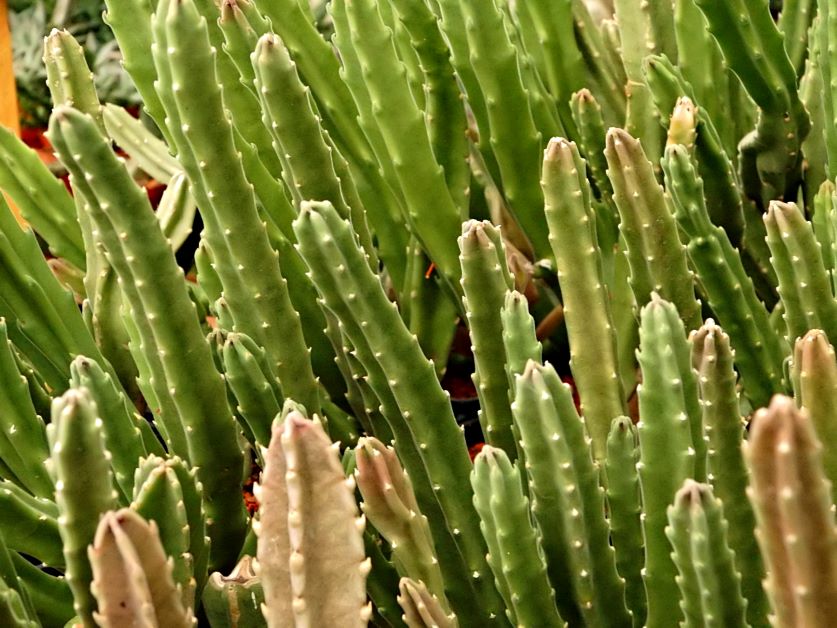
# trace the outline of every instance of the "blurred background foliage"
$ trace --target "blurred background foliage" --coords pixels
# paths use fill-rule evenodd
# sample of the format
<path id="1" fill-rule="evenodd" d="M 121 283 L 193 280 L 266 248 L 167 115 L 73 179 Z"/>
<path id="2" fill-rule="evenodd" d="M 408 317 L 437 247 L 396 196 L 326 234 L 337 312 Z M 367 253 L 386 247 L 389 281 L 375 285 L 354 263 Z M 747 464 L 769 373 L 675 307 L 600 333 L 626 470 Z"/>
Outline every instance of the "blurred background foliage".
<path id="1" fill-rule="evenodd" d="M 112 34 L 102 17 L 103 5 L 100 0 L 52 0 L 32 2 L 28 0 L 9 0 L 10 21 L 14 59 L 14 69 L 21 113 L 21 124 L 28 127 L 45 127 L 51 107 L 50 97 L 46 84 L 46 73 L 43 61 L 43 39 L 53 28 L 66 29 L 81 43 L 87 54 L 87 60 L 95 76 L 97 89 L 103 101 L 129 106 L 139 104 L 139 98 L 130 79 L 121 67 L 121 56 Z"/>
<path id="2" fill-rule="evenodd" d="M 111 32 L 103 18 L 104 2 L 98 0 L 9 0 L 10 20 L 14 58 L 14 69 L 21 113 L 21 124 L 25 127 L 42 128 L 46 126 L 51 106 L 50 95 L 46 85 L 46 73 L 43 61 L 43 39 L 53 28 L 66 29 L 81 43 L 87 54 L 87 61 L 93 71 L 100 100 L 130 107 L 140 105 L 140 99 L 129 77 L 122 69 L 120 52 Z M 329 38 L 333 30 L 330 18 L 326 11 L 328 0 L 310 0 L 318 29 Z"/>

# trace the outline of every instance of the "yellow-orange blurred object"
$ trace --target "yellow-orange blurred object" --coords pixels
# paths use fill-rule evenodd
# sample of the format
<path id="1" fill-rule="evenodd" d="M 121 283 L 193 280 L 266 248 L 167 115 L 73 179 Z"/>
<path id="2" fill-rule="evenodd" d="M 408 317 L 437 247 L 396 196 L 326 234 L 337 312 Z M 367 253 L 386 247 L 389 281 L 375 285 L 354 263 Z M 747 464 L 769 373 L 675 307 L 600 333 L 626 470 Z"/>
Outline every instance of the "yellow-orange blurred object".
<path id="1" fill-rule="evenodd" d="M 20 134 L 19 114 L 13 66 L 12 45 L 9 25 L 7 0 L 0 0 L 0 124 L 11 129 L 18 135 Z M 24 223 L 17 209 L 8 197 L 6 198 L 19 223 Z"/>
<path id="2" fill-rule="evenodd" d="M 19 135 L 19 119 L 14 74 L 12 62 L 12 44 L 9 26 L 7 0 L 0 0 L 0 124 L 12 129 L 15 133 Z"/>

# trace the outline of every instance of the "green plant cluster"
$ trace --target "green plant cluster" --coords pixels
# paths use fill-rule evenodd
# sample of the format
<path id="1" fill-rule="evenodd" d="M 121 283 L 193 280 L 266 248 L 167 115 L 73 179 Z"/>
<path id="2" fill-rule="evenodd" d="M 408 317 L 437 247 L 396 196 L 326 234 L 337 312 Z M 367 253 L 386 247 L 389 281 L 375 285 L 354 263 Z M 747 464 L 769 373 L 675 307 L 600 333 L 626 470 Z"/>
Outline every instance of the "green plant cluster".
<path id="1" fill-rule="evenodd" d="M 72 193 L 12 134 L 0 130 L 0 185 L 33 229 L 22 231 L 5 206 L 0 213 L 0 622 L 5 626 L 366 626 L 649 626 L 831 626 L 837 616 L 837 362 L 832 344 L 837 336 L 837 84 L 830 72 L 837 45 L 837 1 L 787 0 L 775 19 L 766 0 L 526 0 L 332 0 L 328 8 L 333 37 L 307 3 L 296 0 L 108 0 L 106 17 L 157 135 L 116 105 L 101 106 L 82 47 L 69 33 L 55 30 L 43 44 L 47 83 L 54 104 L 48 137 L 70 177 Z M 468 328 L 485 446 L 472 462 L 441 377 L 449 364 L 457 321 Z M 168 185 L 156 212 L 133 174 L 138 170 Z M 258 513 L 247 513 L 241 489 L 256 466 Z M 202 228 L 186 273 L 178 264 L 199 213 Z"/>

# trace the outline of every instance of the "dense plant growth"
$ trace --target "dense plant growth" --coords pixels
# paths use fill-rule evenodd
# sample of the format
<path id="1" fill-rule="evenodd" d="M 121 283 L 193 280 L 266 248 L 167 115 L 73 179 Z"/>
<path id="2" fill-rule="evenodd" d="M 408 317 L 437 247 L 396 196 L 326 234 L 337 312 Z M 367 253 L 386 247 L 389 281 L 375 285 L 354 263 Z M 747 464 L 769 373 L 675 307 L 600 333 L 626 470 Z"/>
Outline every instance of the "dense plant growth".
<path id="1" fill-rule="evenodd" d="M 0 212 L 0 624 L 11 626 L 193 626 L 472 626 L 830 626 L 836 615 L 837 360 L 830 342 L 837 337 L 837 131 L 831 61 L 837 49 L 837 3 L 786 2 L 776 20 L 764 0 L 589 1 L 331 0 L 328 21 L 297 0 L 160 0 L 108 0 L 106 16 L 155 132 L 115 105 L 101 106 L 81 45 L 56 29 L 44 42 L 44 62 L 52 102 L 48 137 L 68 173 L 72 194 L 17 138 L 0 129 L 0 185 L 35 231 L 21 231 L 8 209 Z M 484 447 L 472 461 L 440 377 L 464 355 L 452 350 L 458 322 L 468 327 Z M 168 185 L 156 212 L 137 180 L 138 171 Z M 255 503 L 240 492 L 256 467 Z M 201 229 L 194 256 L 187 245 L 194 225 Z"/>

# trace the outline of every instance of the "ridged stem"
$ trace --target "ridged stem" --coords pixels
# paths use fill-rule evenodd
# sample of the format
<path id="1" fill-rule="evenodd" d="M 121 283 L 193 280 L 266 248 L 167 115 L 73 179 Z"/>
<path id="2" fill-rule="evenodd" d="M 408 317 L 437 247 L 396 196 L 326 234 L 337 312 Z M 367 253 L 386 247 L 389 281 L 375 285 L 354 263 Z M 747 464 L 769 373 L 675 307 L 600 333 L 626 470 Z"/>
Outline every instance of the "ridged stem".
<path id="1" fill-rule="evenodd" d="M 260 628 L 266 625 L 261 609 L 264 602 L 264 594 L 260 577 L 255 574 L 253 557 L 244 555 L 231 573 L 226 576 L 219 572 L 214 572 L 210 577 L 204 591 L 201 602 L 211 626 L 219 628 L 237 628 L 246 626 L 256 628 Z"/>
<path id="2" fill-rule="evenodd" d="M 796 341 L 791 371 L 797 405 L 806 409 L 820 441 L 829 445 L 823 448 L 822 456 L 825 473 L 831 485 L 832 501 L 837 497 L 837 448 L 829 444 L 837 442 L 837 360 L 833 347 L 822 330 L 812 330 Z"/>
<path id="3" fill-rule="evenodd" d="M 613 421 L 607 444 L 606 470 L 608 479 L 607 492 L 607 503 L 612 542 L 614 549 L 617 572 L 625 580 L 625 597 L 627 606 L 632 614 L 632 623 L 635 628 L 644 625 L 647 609 L 646 597 L 641 573 L 645 562 L 641 522 L 642 510 L 637 465 L 639 458 L 639 445 L 637 429 L 628 417 L 618 417 Z"/>
<path id="4" fill-rule="evenodd" d="M 737 565 L 742 577 L 741 588 L 747 603 L 747 619 L 754 626 L 766 626 L 769 606 L 762 584 L 764 573 L 763 560 L 754 537 L 755 521 L 753 511 L 746 497 L 748 478 L 741 450 L 744 434 L 744 425 L 740 412 L 735 372 L 733 368 L 733 354 L 729 337 L 710 318 L 701 328 L 690 335 L 693 367 L 697 370 L 701 393 L 701 409 L 708 440 L 708 475 L 715 496 L 724 503 L 724 514 L 729 525 L 728 532 L 729 547 L 735 552 Z"/>
<path id="5" fill-rule="evenodd" d="M 487 621 L 492 612 L 497 617 L 501 603 L 491 580 L 485 560 L 485 547 L 478 534 L 478 520 L 475 510 L 461 497 L 472 494 L 467 482 L 470 463 L 464 441 L 455 420 L 447 394 L 441 389 L 433 366 L 422 354 L 416 339 L 408 332 L 393 303 L 388 300 L 379 279 L 366 265 L 350 227 L 328 203 L 304 203 L 300 216 L 294 223 L 301 255 L 310 268 L 313 280 L 328 307 L 336 314 L 368 375 L 369 384 L 381 403 L 381 411 L 395 437 L 395 446 L 414 484 L 421 509 L 429 519 L 440 560 L 461 575 L 452 579 L 443 563 L 443 569 L 449 584 L 448 597 L 461 620 Z"/>
<path id="6" fill-rule="evenodd" d="M 679 240 L 676 224 L 670 210 L 666 205 L 662 189 L 656 181 L 652 165 L 647 159 L 639 141 L 620 129 L 611 128 L 608 132 L 605 154 L 608 162 L 608 175 L 614 187 L 614 200 L 621 216 L 620 231 L 625 240 L 631 272 L 630 280 L 638 308 L 644 306 L 651 298 L 651 292 L 655 291 L 674 304 L 688 331 L 701 325 L 700 304 L 695 298 L 692 276 L 688 268 L 685 248 Z"/>
<path id="7" fill-rule="evenodd" d="M 403 611 L 404 620 L 409 628 L 455 628 L 457 624 L 455 618 L 448 616 L 440 605 L 438 599 L 429 592 L 423 582 L 413 580 L 409 578 L 402 578 L 399 584 L 399 594 L 398 601 Z"/>
<path id="8" fill-rule="evenodd" d="M 102 108 L 93 81 L 93 75 L 87 63 L 83 48 L 68 31 L 53 29 L 44 40 L 44 60 L 47 76 L 47 82 L 54 107 L 61 105 L 70 106 L 91 116 L 101 132 L 106 133 L 102 117 Z"/>
<path id="9" fill-rule="evenodd" d="M 60 510 L 59 526 L 66 566 L 65 576 L 74 597 L 74 608 L 85 628 L 93 628 L 96 603 L 90 589 L 93 573 L 86 549 L 93 542 L 100 517 L 116 505 L 116 494 L 107 454 L 98 426 L 101 421 L 96 406 L 85 389 L 71 389 L 54 401 L 50 429 L 51 462 L 56 481 L 56 502 Z"/>
<path id="10" fill-rule="evenodd" d="M 165 423 L 173 451 L 198 467 L 211 525 L 215 562 L 221 564 L 233 560 L 244 535 L 244 511 L 239 492 L 242 455 L 238 445 L 222 379 L 215 369 L 182 275 L 171 250 L 164 238 L 144 192 L 140 190 L 87 116 L 71 109 L 61 108 L 52 114 L 50 137 L 73 175 L 77 193 L 85 197 L 100 241 L 118 276 L 127 301 L 133 304 L 131 321 L 136 325 L 135 349 L 153 365 L 153 376 L 148 383 L 159 404 L 164 405 L 166 412 L 157 414 Z"/>
<path id="11" fill-rule="evenodd" d="M 810 129 L 810 123 L 807 113 L 798 96 L 795 70 L 788 57 L 782 36 L 770 14 L 767 3 L 761 0 L 695 0 L 708 21 L 710 31 L 717 41 L 727 64 L 738 77 L 760 109 L 757 128 L 740 143 L 743 179 L 748 196 L 765 204 L 771 199 L 795 196 L 800 179 L 802 162 L 800 145 Z"/>
<path id="12" fill-rule="evenodd" d="M 534 517 L 539 526 L 550 579 L 556 591 L 556 601 L 565 619 L 574 624 L 582 620 L 590 626 L 628 626 L 631 622 L 625 603 L 624 583 L 617 574 L 613 549 L 609 545 L 610 530 L 604 517 L 604 495 L 599 483 L 599 469 L 594 461 L 584 420 L 577 414 L 569 387 L 562 383 L 551 365 L 541 366 L 529 361 L 523 374 L 517 378 L 517 389 L 513 406 L 517 428 L 527 456 L 527 473 Z"/>
<path id="13" fill-rule="evenodd" d="M 393 449 L 387 447 L 375 438 L 363 438 L 355 449 L 357 468 L 355 477 L 363 499 L 362 510 L 372 524 L 390 543 L 394 562 L 402 575 L 424 583 L 447 616 L 451 612 L 444 591 L 444 584 L 426 517 L 420 512 L 409 478 L 403 470 Z"/>
<path id="14" fill-rule="evenodd" d="M 277 256 L 271 247 L 256 208 L 254 192 L 246 177 L 239 153 L 235 147 L 233 129 L 226 111 L 216 73 L 216 53 L 211 46 L 208 28 L 195 3 L 190 0 L 186 2 L 161 2 L 155 17 L 155 60 L 159 77 L 158 84 L 179 158 L 193 186 L 205 225 L 204 231 L 216 260 L 216 267 L 237 329 L 247 334 L 268 351 L 285 392 L 313 411 L 319 410 L 319 396 L 298 314 L 290 301 L 286 281 L 281 273 Z"/>
<path id="15" fill-rule="evenodd" d="M 153 521 L 158 529 L 161 545 L 172 564 L 171 576 L 185 608 L 193 608 L 195 604 L 195 581 L 193 575 L 193 558 L 189 553 L 190 532 L 183 494 L 177 475 L 161 458 L 155 457 L 144 461 L 143 468 L 139 469 L 137 475 L 138 482 L 135 488 L 131 508 L 149 522 Z"/>
<path id="16" fill-rule="evenodd" d="M 665 533 L 667 523 L 666 510 L 687 478 L 705 478 L 706 448 L 703 438 L 696 379 L 692 369 L 686 337 L 675 307 L 655 296 L 641 313 L 639 362 L 642 370 L 643 381 L 638 390 L 640 419 L 638 426 L 640 449 L 639 476 L 643 502 L 643 528 L 646 554 L 644 575 L 648 604 L 647 627 L 663 628 L 671 625 L 672 618 L 680 617 L 679 592 L 676 582 L 676 570 Z"/>
<path id="17" fill-rule="evenodd" d="M 757 536 L 767 567 L 766 589 L 771 600 L 774 613 L 770 623 L 781 628 L 795 626 L 826 627 L 832 625 L 837 612 L 837 539 L 829 485 L 822 466 L 821 448 L 806 410 L 798 410 L 791 398 L 775 396 L 769 407 L 758 411 L 753 419 L 750 437 L 745 451 L 751 477 L 749 493 L 757 518 Z"/>
<path id="18" fill-rule="evenodd" d="M 749 625 L 745 620 L 746 601 L 741 592 L 741 578 L 734 563 L 735 555 L 727 543 L 726 532 L 727 525 L 723 516 L 722 501 L 714 497 L 711 487 L 688 480 L 675 496 L 674 503 L 668 510 L 669 526 L 666 531 L 674 550 L 672 555 L 680 574 L 678 582 L 682 595 L 681 604 L 685 617 L 684 626 L 694 626 L 742 628 Z"/>
<path id="19" fill-rule="evenodd" d="M 53 175 L 35 152 L 28 147 L 8 129 L 0 126 L 0 186 L 14 201 L 22 216 L 47 242 L 52 253 L 58 257 L 62 257 L 79 269 L 85 269 L 85 254 L 81 231 L 76 221 L 74 203 L 63 183 Z"/>
<path id="20" fill-rule="evenodd" d="M 139 459 L 150 453 L 162 453 L 162 448 L 145 420 L 136 414 L 133 408 L 125 398 L 113 380 L 95 361 L 79 356 L 71 364 L 71 383 L 75 388 L 86 387 L 101 413 L 102 423 L 101 428 L 105 446 L 111 454 L 110 463 L 117 483 L 121 490 L 121 502 L 127 504 L 131 497 L 134 485 L 134 473 Z"/>
<path id="21" fill-rule="evenodd" d="M 550 251 L 542 209 L 543 197 L 537 179 L 537 156 L 545 141 L 536 125 L 530 93 L 524 86 L 520 65 L 520 51 L 514 46 L 504 26 L 507 19 L 495 0 L 489 0 L 478 7 L 470 3 L 461 3 L 461 9 L 470 52 L 471 64 L 485 99 L 489 128 L 480 130 L 481 134 L 488 136 L 499 168 L 502 188 L 513 215 L 531 241 L 538 257 L 549 257 Z"/>
<path id="22" fill-rule="evenodd" d="M 480 516 L 482 531 L 489 549 L 488 558 L 498 586 L 506 601 L 506 615 L 516 627 L 548 627 L 565 625 L 555 606 L 555 595 L 547 577 L 547 571 L 537 532 L 529 519 L 529 503 L 523 493 L 519 473 L 502 450 L 486 445 L 476 457 L 471 479 L 474 490 L 474 504 Z"/>
<path id="23" fill-rule="evenodd" d="M 458 292 L 460 272 L 454 240 L 461 221 L 460 212 L 448 190 L 443 171 L 435 157 L 422 113 L 411 96 L 403 64 L 398 59 L 390 31 L 385 25 L 375 4 L 369 0 L 353 0 L 346 3 L 351 40 L 361 65 L 373 111 L 377 112 L 377 123 L 404 197 L 408 223 L 454 292 Z"/>
<path id="24" fill-rule="evenodd" d="M 0 319 L 0 378 L 5 383 L 0 390 L 0 405 L 3 409 L 0 419 L 0 455 L 4 464 L 13 473 L 8 479 L 13 479 L 36 497 L 45 498 L 52 498 L 55 488 L 44 463 L 50 453 L 43 418 L 37 415 L 31 399 L 26 381 L 19 372 L 13 352 L 13 345 L 8 339 L 5 319 Z"/>
<path id="25" fill-rule="evenodd" d="M 542 184 L 546 203 L 545 209 L 549 230 L 549 239 L 555 259 L 570 347 L 570 365 L 580 397 L 582 412 L 593 443 L 594 458 L 601 462 L 605 457 L 607 436 L 613 419 L 628 412 L 619 376 L 616 338 L 611 315 L 610 304 L 596 232 L 596 216 L 591 205 L 591 192 L 586 176 L 586 163 L 582 160 L 574 143 L 553 137 L 544 153 Z"/>
<path id="26" fill-rule="evenodd" d="M 782 390 L 782 363 L 786 354 L 780 338 L 769 325 L 767 310 L 757 296 L 751 280 L 742 264 L 739 252 L 734 248 L 723 229 L 712 224 L 704 200 L 703 180 L 698 176 L 691 157 L 683 146 L 675 145 L 668 147 L 662 163 L 665 174 L 668 196 L 674 209 L 675 217 L 684 237 L 690 260 L 700 280 L 709 303 L 722 326 L 727 332 L 736 351 L 736 364 L 742 374 L 742 383 L 746 394 L 757 407 L 768 403 L 771 396 Z"/>
<path id="27" fill-rule="evenodd" d="M 472 377 L 480 402 L 479 419 L 487 442 L 493 446 L 504 450 L 511 460 L 516 460 L 518 454 L 512 429 L 513 421 L 509 406 L 510 386 L 505 370 L 505 348 L 502 341 L 501 313 L 506 293 L 514 285 L 506 261 L 506 255 L 500 230 L 489 223 L 471 220 L 463 223 L 462 234 L 458 240 L 462 273 L 463 304 L 465 308 L 475 366 L 475 371 Z"/>
<path id="28" fill-rule="evenodd" d="M 787 342 L 791 346 L 810 329 L 821 329 L 831 338 L 837 338 L 837 302 L 831 292 L 831 283 L 825 268 L 822 255 L 812 227 L 796 204 L 773 201 L 763 219 L 767 229 L 767 242 L 771 252 L 771 262 L 775 269 L 779 282 L 779 290 L 784 306 L 784 317 L 787 327 Z"/>
<path id="29" fill-rule="evenodd" d="M 260 505 L 258 556 L 266 604 L 263 608 L 269 626 L 303 625 L 361 627 L 366 625 L 372 610 L 366 604 L 365 581 L 370 567 L 363 550 L 363 519 L 359 517 L 353 494 L 354 482 L 346 480 L 337 453 L 318 421 L 307 419 L 298 411 L 286 406 L 285 416 L 274 424 L 270 445 L 265 455 L 266 464 L 257 493 Z"/>
<path id="30" fill-rule="evenodd" d="M 99 523 L 89 554 L 94 572 L 92 588 L 99 603 L 99 610 L 95 616 L 97 625 L 103 628 L 116 628 L 134 623 L 141 618 L 174 628 L 191 628 L 193 621 L 191 610 L 183 606 L 171 574 L 171 566 L 160 540 L 156 523 L 146 521 L 131 509 L 107 512 Z"/>
<path id="31" fill-rule="evenodd" d="M 501 318 L 506 359 L 505 367 L 513 396 L 516 377 L 522 374 L 528 361 L 530 360 L 542 364 L 542 347 L 536 336 L 536 329 L 533 317 L 529 312 L 526 296 L 515 290 L 506 293 Z"/>

